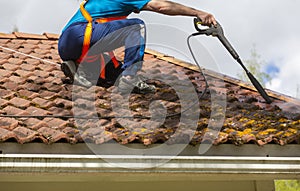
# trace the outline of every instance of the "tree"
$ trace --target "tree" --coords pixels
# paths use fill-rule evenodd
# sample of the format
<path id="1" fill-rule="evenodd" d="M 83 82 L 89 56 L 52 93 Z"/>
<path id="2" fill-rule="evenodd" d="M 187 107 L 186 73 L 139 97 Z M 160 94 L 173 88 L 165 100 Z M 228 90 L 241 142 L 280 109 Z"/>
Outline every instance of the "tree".
<path id="1" fill-rule="evenodd" d="M 262 60 L 261 61 L 261 57 L 257 52 L 255 45 L 253 45 L 253 49 L 252 47 L 250 58 L 247 60 L 245 60 L 245 65 L 247 68 L 256 78 L 262 85 L 263 86 L 265 86 L 268 81 L 269 83 L 272 79 L 272 77 L 268 74 L 262 71 L 261 71 L 263 66 L 266 65 L 266 62 Z M 249 80 L 245 72 L 241 73 L 243 74 L 237 74 L 237 75 L 240 79 L 245 81 L 249 81 Z"/>
<path id="2" fill-rule="evenodd" d="M 15 26 L 14 24 L 12 32 L 19 32 L 19 30 L 16 24 Z"/>
<path id="3" fill-rule="evenodd" d="M 297 84 L 297 87 L 296 98 L 300 99 L 300 84 Z"/>
<path id="4" fill-rule="evenodd" d="M 277 180 L 276 179 L 275 184 L 276 191 L 299 191 L 300 189 L 300 180 Z"/>

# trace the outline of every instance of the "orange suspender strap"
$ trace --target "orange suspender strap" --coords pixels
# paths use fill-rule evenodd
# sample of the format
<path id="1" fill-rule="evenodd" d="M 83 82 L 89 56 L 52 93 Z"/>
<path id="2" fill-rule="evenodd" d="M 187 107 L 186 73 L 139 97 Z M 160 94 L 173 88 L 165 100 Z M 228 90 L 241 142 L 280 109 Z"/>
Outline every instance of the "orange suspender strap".
<path id="1" fill-rule="evenodd" d="M 105 79 L 105 62 L 103 54 L 101 54 L 100 57 L 100 62 L 101 68 L 100 71 L 101 69 L 100 77 L 103 79 Z"/>
<path id="2" fill-rule="evenodd" d="M 110 57 L 113 63 L 115 68 L 117 68 L 119 65 L 119 63 L 116 58 L 113 52 L 111 52 L 113 51 L 109 52 Z"/>
<path id="3" fill-rule="evenodd" d="M 80 57 L 78 61 L 81 62 L 88 51 L 90 46 L 90 42 L 92 34 L 92 20 L 93 20 L 89 13 L 88 13 L 84 7 L 84 4 L 88 1 L 83 1 L 80 5 L 80 10 L 85 19 L 89 22 L 88 23 L 85 30 L 84 39 L 83 43 L 82 52 Z"/>
<path id="4" fill-rule="evenodd" d="M 80 5 L 80 10 L 85 19 L 88 21 L 85 31 L 83 44 L 82 51 L 80 58 L 79 57 L 78 62 L 81 62 L 87 53 L 90 47 L 90 43 L 92 34 L 92 23 L 93 19 L 84 7 L 84 4 L 89 0 L 84 0 Z M 117 16 L 119 17 L 101 18 L 96 19 L 97 22 L 102 23 L 109 22 L 109 21 L 125 19 L 128 17 L 126 16 Z M 102 70 L 101 71 L 100 77 L 104 79 L 105 79 L 105 61 L 103 55 L 101 54 L 100 58 L 101 66 Z M 109 54 L 113 63 L 115 68 L 119 67 L 119 63 L 116 58 L 112 50 Z"/>

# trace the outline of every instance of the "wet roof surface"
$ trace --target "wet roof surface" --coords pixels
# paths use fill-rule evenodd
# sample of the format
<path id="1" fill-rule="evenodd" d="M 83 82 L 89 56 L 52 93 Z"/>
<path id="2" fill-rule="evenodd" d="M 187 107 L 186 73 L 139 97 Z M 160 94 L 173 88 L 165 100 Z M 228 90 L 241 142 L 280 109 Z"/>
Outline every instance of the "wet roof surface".
<path id="1" fill-rule="evenodd" d="M 263 98 L 248 84 L 224 75 L 206 70 L 205 78 L 197 68 L 182 61 L 148 50 L 145 56 L 145 61 L 141 75 L 149 78 L 148 82 L 157 86 L 157 92 L 145 95 L 132 93 L 127 97 L 115 92 L 115 86 L 105 87 L 94 86 L 89 89 L 72 84 L 64 75 L 60 68 L 61 61 L 57 51 L 58 35 L 52 34 L 35 35 L 22 33 L 0 34 L 0 115 L 30 115 L 83 116 L 87 118 L 49 117 L 26 117 L 21 118 L 11 117 L 0 117 L 0 142 L 16 142 L 21 144 L 33 142 L 39 142 L 47 144 L 65 142 L 74 144 L 84 142 L 100 144 L 107 142 L 117 142 L 122 144 L 139 143 L 146 145 L 166 142 L 170 144 L 181 143 L 198 144 L 202 142 L 209 142 L 215 145 L 224 144 L 277 144 L 284 145 L 294 143 L 298 144 L 300 140 L 300 112 L 297 100 L 268 90 L 273 100 L 273 104 L 266 104 Z M 205 79 L 209 86 L 208 90 L 202 95 L 205 89 Z M 122 59 L 122 52 L 118 52 L 119 58 Z M 123 118 L 119 116 L 128 116 Z"/>

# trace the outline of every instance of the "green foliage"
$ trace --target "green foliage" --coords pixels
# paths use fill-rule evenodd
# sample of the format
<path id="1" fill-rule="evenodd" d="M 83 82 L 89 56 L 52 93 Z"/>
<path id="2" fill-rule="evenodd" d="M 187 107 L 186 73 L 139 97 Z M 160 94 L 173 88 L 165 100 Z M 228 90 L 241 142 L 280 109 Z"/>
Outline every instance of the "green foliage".
<path id="1" fill-rule="evenodd" d="M 300 180 L 277 180 L 276 179 L 275 184 L 276 191 L 299 191 L 300 189 Z"/>
<path id="2" fill-rule="evenodd" d="M 260 83 L 264 86 L 266 85 L 266 82 L 270 82 L 272 79 L 270 75 L 266 73 L 261 71 L 261 68 L 266 64 L 265 61 L 261 60 L 261 56 L 258 54 L 256 49 L 254 45 L 251 51 L 251 55 L 249 59 L 247 60 L 245 60 L 245 65 L 249 71 L 253 74 Z M 250 82 L 245 72 L 241 73 L 243 74 L 237 74 L 237 75 L 241 80 Z"/>
<path id="3" fill-rule="evenodd" d="M 14 24 L 12 32 L 19 32 L 19 30 L 16 24 L 15 26 Z"/>

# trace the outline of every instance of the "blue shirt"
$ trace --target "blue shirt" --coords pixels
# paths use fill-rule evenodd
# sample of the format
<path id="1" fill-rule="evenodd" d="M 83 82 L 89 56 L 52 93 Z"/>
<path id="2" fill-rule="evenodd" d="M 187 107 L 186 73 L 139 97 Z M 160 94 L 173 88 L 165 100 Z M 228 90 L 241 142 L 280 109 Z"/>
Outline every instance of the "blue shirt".
<path id="1" fill-rule="evenodd" d="M 85 8 L 92 17 L 93 18 L 104 18 L 118 16 L 127 16 L 133 12 L 135 11 L 139 11 L 151 0 L 90 0 L 85 4 Z M 63 31 L 69 26 L 74 23 L 77 22 L 85 22 L 86 20 L 81 13 L 79 9 L 67 24 L 64 28 Z"/>

